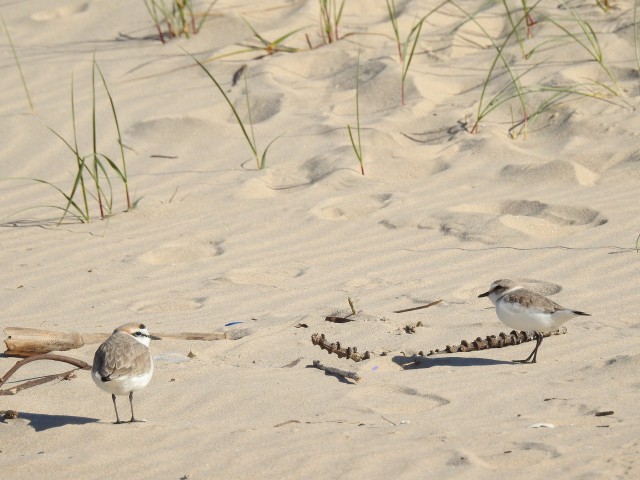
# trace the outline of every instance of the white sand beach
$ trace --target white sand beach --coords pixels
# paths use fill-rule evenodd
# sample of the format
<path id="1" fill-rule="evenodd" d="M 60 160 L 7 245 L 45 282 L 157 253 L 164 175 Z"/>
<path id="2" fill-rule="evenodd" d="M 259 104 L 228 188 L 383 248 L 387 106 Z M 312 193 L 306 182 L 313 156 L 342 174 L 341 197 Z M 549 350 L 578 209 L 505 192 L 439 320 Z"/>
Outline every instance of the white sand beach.
<path id="1" fill-rule="evenodd" d="M 151 344 L 156 369 L 150 385 L 135 395 L 136 414 L 148 422 L 117 426 L 110 396 L 95 386 L 88 372 L 0 397 L 0 410 L 17 410 L 19 418 L 0 421 L 0 467 L 6 479 L 114 478 L 187 479 L 407 478 L 630 479 L 640 476 L 640 426 L 637 420 L 640 359 L 640 257 L 635 248 L 640 233 L 638 184 L 640 180 L 640 78 L 634 39 L 634 2 L 613 0 L 608 10 L 592 0 L 531 3 L 531 39 L 527 35 L 522 2 L 448 2 L 396 0 L 401 40 L 424 18 L 405 80 L 405 105 L 401 100 L 402 70 L 386 1 L 345 0 L 336 42 L 323 44 L 316 0 L 218 0 L 196 35 L 161 41 L 143 1 L 1 1 L 0 6 L 34 106 L 31 110 L 6 32 L 0 33 L 0 143 L 3 149 L 0 164 L 0 326 L 106 334 L 127 321 L 144 323 L 151 332 L 251 332 L 238 340 L 197 341 L 166 338 Z M 563 286 L 552 300 L 592 315 L 568 321 L 566 334 L 544 339 L 535 365 L 511 363 L 530 354 L 535 342 L 498 349 L 426 356 L 429 351 L 507 331 L 488 299 L 476 297 L 499 278 L 525 278 Z M 94 55 L 113 99 L 125 153 L 128 186 L 134 208 L 127 211 L 123 181 L 109 169 L 113 192 L 112 212 L 101 220 L 90 174 L 86 172 L 90 222 L 68 215 L 57 225 L 67 200 L 47 182 L 70 194 L 78 168 L 76 156 L 51 128 L 73 146 L 72 76 L 78 151 L 92 161 L 92 68 Z M 120 165 L 120 149 L 109 100 L 96 70 L 96 150 Z M 248 128 L 250 109 L 259 156 L 274 138 L 261 169 L 224 97 L 187 51 L 201 61 L 223 88 Z M 328 353 L 310 342 L 313 333 L 372 354 L 359 363 Z M 54 362 L 32 362 L 2 387 L 69 368 Z M 313 369 L 313 361 L 359 374 L 359 383 Z M 269 43 L 292 33 L 272 49 L 235 53 L 259 42 L 247 22 Z M 364 175 L 349 138 L 348 124 L 356 138 L 359 117 Z M 62 353 L 91 363 L 97 344 Z M 357 312 L 350 323 L 331 323 L 325 317 L 350 315 L 349 297 Z M 20 359 L 0 356 L 0 376 Z M 128 399 L 119 398 L 120 413 L 128 419 Z M 438 300 L 431 308 L 394 313 Z M 209 2 L 195 2 L 195 13 L 205 12 Z"/>

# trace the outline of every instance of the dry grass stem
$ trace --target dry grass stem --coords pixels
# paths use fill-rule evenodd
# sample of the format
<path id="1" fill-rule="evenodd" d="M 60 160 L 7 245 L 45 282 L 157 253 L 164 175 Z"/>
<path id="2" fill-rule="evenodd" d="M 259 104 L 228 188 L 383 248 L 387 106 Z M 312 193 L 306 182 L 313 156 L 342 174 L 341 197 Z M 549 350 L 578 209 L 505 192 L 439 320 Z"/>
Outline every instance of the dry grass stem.
<path id="1" fill-rule="evenodd" d="M 440 303 L 444 300 L 440 299 L 435 301 L 429 303 L 429 304 L 416 307 L 409 308 L 396 311 L 392 312 L 395 313 L 403 313 L 431 307 Z"/>

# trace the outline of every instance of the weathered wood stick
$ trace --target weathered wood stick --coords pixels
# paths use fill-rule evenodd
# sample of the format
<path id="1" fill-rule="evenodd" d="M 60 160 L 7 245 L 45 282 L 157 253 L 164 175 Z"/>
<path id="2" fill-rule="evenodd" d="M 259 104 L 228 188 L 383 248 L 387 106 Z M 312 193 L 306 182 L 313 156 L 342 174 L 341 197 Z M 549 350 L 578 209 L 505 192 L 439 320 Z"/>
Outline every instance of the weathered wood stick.
<path id="1" fill-rule="evenodd" d="M 409 308 L 396 311 L 393 312 L 395 313 L 403 313 L 431 307 L 440 303 L 444 300 L 440 299 L 439 299 L 428 304 L 416 307 Z"/>
<path id="2" fill-rule="evenodd" d="M 5 341 L 7 349 L 4 355 L 21 356 L 29 356 L 47 353 L 53 351 L 64 351 L 82 347 L 84 344 L 99 343 L 105 340 L 110 335 L 82 334 L 75 332 L 60 332 L 30 328 L 8 327 L 3 330 L 7 337 Z"/>
<path id="3" fill-rule="evenodd" d="M 353 380 L 356 382 L 359 382 L 361 378 L 357 373 L 323 365 L 319 360 L 314 360 L 313 365 L 314 367 L 329 373 Z"/>
<path id="4" fill-rule="evenodd" d="M 67 363 L 75 366 L 80 369 L 87 370 L 91 369 L 92 366 L 81 360 L 65 356 L 53 354 L 43 354 L 29 357 L 19 361 L 2 377 L 0 379 L 0 387 L 20 368 L 26 364 L 34 361 L 43 360 L 49 360 Z"/>
<path id="5" fill-rule="evenodd" d="M 11 388 L 3 390 L 0 390 L 0 395 L 14 395 L 23 390 L 37 386 L 46 383 L 50 382 L 57 379 L 70 379 L 72 374 L 79 369 L 73 369 L 66 372 L 46 376 L 23 383 Z"/>
<path id="6" fill-rule="evenodd" d="M 64 351 L 79 348 L 85 345 L 101 343 L 108 338 L 110 334 L 104 333 L 92 333 L 62 332 L 28 328 L 8 327 L 3 330 L 7 337 L 4 341 L 7 349 L 4 354 L 10 356 L 26 357 L 56 351 Z M 246 329 L 239 329 L 226 332 L 199 333 L 193 332 L 169 333 L 157 333 L 156 335 L 162 338 L 172 338 L 188 340 L 198 340 L 207 341 L 227 339 L 237 339 L 247 335 L 250 331 Z"/>
<path id="7" fill-rule="evenodd" d="M 419 355 L 429 356 L 438 354 L 459 353 L 495 348 L 518 345 L 525 342 L 535 340 L 536 336 L 536 332 L 514 331 L 507 334 L 502 332 L 497 335 L 491 335 L 483 339 L 479 337 L 475 340 L 471 342 L 465 340 L 461 340 L 461 344 L 451 346 L 447 345 L 445 349 L 441 350 L 437 349 L 431 351 L 425 355 L 419 351 Z M 543 337 L 548 337 L 554 335 L 566 334 L 567 330 L 565 326 L 562 329 L 551 332 L 543 333 Z"/>
<path id="8" fill-rule="evenodd" d="M 346 357 L 356 362 L 362 361 L 370 358 L 370 354 L 367 350 L 364 354 L 359 354 L 356 347 L 342 348 L 340 342 L 333 343 L 329 343 L 323 334 L 314 333 L 311 337 L 312 343 L 329 352 L 329 354 L 334 353 L 340 358 Z"/>

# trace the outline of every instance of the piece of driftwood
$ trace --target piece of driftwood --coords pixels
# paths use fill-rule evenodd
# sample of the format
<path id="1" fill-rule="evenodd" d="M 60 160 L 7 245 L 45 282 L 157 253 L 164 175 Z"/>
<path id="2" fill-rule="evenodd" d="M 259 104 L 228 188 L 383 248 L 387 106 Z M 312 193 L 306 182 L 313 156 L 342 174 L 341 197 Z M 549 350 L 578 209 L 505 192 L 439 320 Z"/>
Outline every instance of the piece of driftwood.
<path id="1" fill-rule="evenodd" d="M 101 343 L 109 337 L 110 333 L 92 333 L 62 332 L 28 328 L 8 327 L 3 330 L 7 337 L 4 341 L 6 346 L 5 355 L 12 356 L 25 357 L 57 351 L 64 351 L 79 348 L 85 345 Z M 238 339 L 249 334 L 250 329 L 234 329 L 226 332 L 200 333 L 192 332 L 170 333 L 161 333 L 155 334 L 162 338 L 173 338 L 187 340 L 196 340 L 207 341 L 227 339 Z"/>
<path id="2" fill-rule="evenodd" d="M 537 339 L 535 332 L 516 331 L 514 330 L 507 334 L 502 332 L 497 335 L 490 335 L 483 339 L 479 337 L 475 340 L 471 342 L 464 340 L 461 341 L 460 345 L 447 346 L 442 350 L 437 349 L 431 351 L 425 355 L 421 352 L 418 354 L 422 356 L 428 356 L 440 354 L 459 353 L 474 351 L 478 351 L 493 348 L 499 348 L 517 345 Z M 543 333 L 544 337 L 563 334 L 567 332 L 566 327 L 562 327 L 562 329 L 551 332 Z"/>
<path id="3" fill-rule="evenodd" d="M 347 358 L 357 362 L 371 358 L 368 350 L 363 354 L 358 353 L 356 347 L 343 348 L 339 342 L 333 343 L 329 343 L 326 339 L 324 334 L 314 333 L 311 337 L 312 343 L 329 352 L 329 354 L 334 353 L 340 358 Z"/>
<path id="4" fill-rule="evenodd" d="M 5 384 L 8 379 L 21 367 L 31 362 L 41 360 L 48 360 L 61 362 L 73 365 L 78 368 L 63 373 L 50 375 L 29 381 L 6 390 L 0 390 L 0 395 L 12 395 L 17 393 L 22 390 L 46 383 L 58 379 L 68 379 L 77 369 L 87 370 L 91 369 L 92 366 L 81 360 L 65 356 L 53 354 L 43 354 L 39 355 L 34 355 L 17 362 L 4 376 L 0 378 L 0 387 Z"/>
<path id="5" fill-rule="evenodd" d="M 335 375 L 354 380 L 355 382 L 359 382 L 361 378 L 357 373 L 323 365 L 319 360 L 314 360 L 313 365 L 314 367 L 329 373 Z"/>

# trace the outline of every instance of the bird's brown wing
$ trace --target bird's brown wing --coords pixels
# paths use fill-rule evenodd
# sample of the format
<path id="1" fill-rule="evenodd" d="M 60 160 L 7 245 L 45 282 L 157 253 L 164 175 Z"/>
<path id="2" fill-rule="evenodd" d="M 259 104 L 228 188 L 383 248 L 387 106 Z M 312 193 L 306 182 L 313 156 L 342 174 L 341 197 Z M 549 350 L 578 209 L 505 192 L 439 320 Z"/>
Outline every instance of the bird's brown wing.
<path id="1" fill-rule="evenodd" d="M 134 339 L 129 337 L 125 334 L 114 334 L 98 348 L 94 356 L 93 370 L 99 373 L 103 379 L 116 379 L 121 376 L 143 373 L 149 370 L 151 366 L 151 357 L 148 349 L 143 345 Z"/>
<path id="2" fill-rule="evenodd" d="M 531 291 L 519 289 L 505 295 L 504 299 L 505 301 L 518 303 L 526 308 L 546 313 L 553 313 L 559 310 L 566 310 L 565 308 L 542 295 Z"/>

